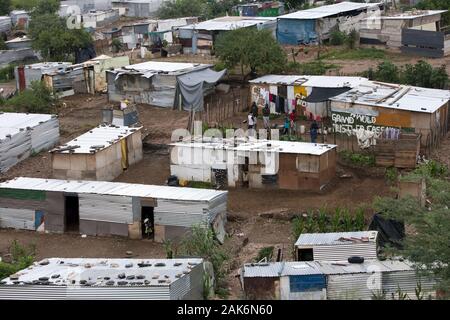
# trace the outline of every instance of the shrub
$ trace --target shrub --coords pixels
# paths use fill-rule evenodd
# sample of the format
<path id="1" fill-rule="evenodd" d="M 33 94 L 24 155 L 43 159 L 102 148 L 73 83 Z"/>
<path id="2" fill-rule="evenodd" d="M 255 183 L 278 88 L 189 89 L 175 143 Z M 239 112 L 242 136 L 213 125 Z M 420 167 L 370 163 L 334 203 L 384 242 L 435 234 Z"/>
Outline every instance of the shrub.
<path id="1" fill-rule="evenodd" d="M 347 42 L 347 36 L 345 33 L 338 30 L 335 30 L 331 32 L 330 37 L 330 44 L 335 46 L 342 45 Z"/>
<path id="2" fill-rule="evenodd" d="M 264 259 L 265 258 L 267 258 L 267 261 L 271 261 L 273 255 L 274 247 L 272 246 L 268 247 L 265 247 L 260 249 L 256 258 L 255 259 L 256 262 L 258 262 Z"/>
<path id="3" fill-rule="evenodd" d="M 352 50 L 356 48 L 356 47 L 359 42 L 360 35 L 359 34 L 355 29 L 352 29 L 347 36 L 345 40 L 346 43 L 348 48 Z"/>
<path id="4" fill-rule="evenodd" d="M 358 166 L 362 166 L 366 167 L 375 165 L 375 158 L 373 155 L 369 154 L 365 155 L 365 154 L 358 153 L 354 153 L 347 151 L 341 151 L 339 154 L 343 160 L 351 163 Z"/>
<path id="5" fill-rule="evenodd" d="M 18 95 L 6 101 L 5 106 L 8 109 L 12 109 L 16 111 L 34 113 L 50 113 L 55 111 L 55 105 L 58 101 L 56 96 L 52 89 L 48 88 L 43 82 L 39 81 L 35 81 L 31 83 L 31 88 L 25 90 Z"/>
<path id="6" fill-rule="evenodd" d="M 216 292 L 218 291 L 226 273 L 225 268 L 225 263 L 229 258 L 228 254 L 223 250 L 219 243 L 215 240 L 213 231 L 209 228 L 205 228 L 199 225 L 193 225 L 191 234 L 184 238 L 180 245 L 179 252 L 184 255 L 199 257 L 211 262 L 215 274 L 216 284 Z"/>
<path id="7" fill-rule="evenodd" d="M 390 183 L 395 183 L 398 177 L 398 172 L 397 168 L 393 167 L 388 167 L 385 172 L 385 176 L 386 180 Z"/>
<path id="8" fill-rule="evenodd" d="M 26 268 L 32 264 L 34 260 L 35 254 L 35 246 L 31 244 L 28 248 L 21 245 L 15 240 L 10 244 L 11 261 L 10 263 L 4 262 L 0 262 L 0 279 L 3 279 L 21 270 Z"/>
<path id="9" fill-rule="evenodd" d="M 5 67 L 0 69 L 0 81 L 9 81 L 15 78 L 14 73 L 15 66 L 12 64 L 10 64 Z"/>

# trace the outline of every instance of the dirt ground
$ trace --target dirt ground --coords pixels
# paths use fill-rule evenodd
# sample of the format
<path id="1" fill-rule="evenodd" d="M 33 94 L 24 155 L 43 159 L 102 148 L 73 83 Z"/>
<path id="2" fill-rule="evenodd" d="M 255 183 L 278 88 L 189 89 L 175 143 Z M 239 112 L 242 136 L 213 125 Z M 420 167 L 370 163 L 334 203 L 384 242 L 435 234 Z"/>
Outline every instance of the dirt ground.
<path id="1" fill-rule="evenodd" d="M 371 203 L 374 196 L 385 196 L 391 194 L 391 187 L 385 181 L 382 175 L 365 174 L 358 170 L 339 166 L 337 177 L 329 187 L 321 193 L 311 193 L 298 191 L 233 189 L 229 189 L 228 220 L 227 229 L 230 235 L 225 244 L 226 250 L 231 253 L 230 272 L 227 279 L 231 298 L 241 298 L 239 279 L 235 277 L 241 264 L 254 260 L 260 248 L 271 246 L 283 249 L 283 254 L 286 259 L 290 258 L 292 249 L 291 226 L 289 221 L 263 217 L 259 214 L 270 212 L 280 212 L 301 213 L 311 209 L 326 206 L 330 209 L 337 207 L 355 208 L 359 205 Z M 72 234 L 62 235 L 10 230 L 0 230 L 0 256 L 6 254 L 11 241 L 18 240 L 23 244 L 36 246 L 37 258 L 60 257 L 126 257 L 126 251 L 131 251 L 136 258 L 165 257 L 164 246 L 148 241 L 106 237 L 95 238 Z M 169 158 L 169 150 L 165 144 L 169 143 L 173 128 L 187 128 L 188 114 L 185 112 L 147 106 L 138 106 L 139 117 L 143 126 L 144 158 L 140 163 L 131 167 L 114 181 L 163 185 L 170 173 Z M 78 95 L 63 99 L 64 105 L 59 111 L 60 128 L 61 134 L 60 143 L 64 143 L 87 131 L 100 123 L 102 109 L 110 106 L 105 95 Z M 42 152 L 18 164 L 6 173 L 0 176 L 0 181 L 20 176 L 51 178 L 51 159 L 49 153 Z M 360 72 L 379 63 L 375 60 L 344 61 L 330 60 L 329 62 L 341 65 L 341 74 L 350 74 Z M 450 134 L 432 157 L 450 164 Z M 163 60 L 174 61 L 199 62 L 214 63 L 213 59 L 204 57 L 176 56 Z M 224 121 L 227 126 L 241 127 L 246 125 L 242 122 L 246 117 L 244 112 Z M 406 57 L 393 53 L 388 56 L 391 61 L 400 64 L 416 62 L 418 58 Z M 428 59 L 435 67 L 445 63 L 450 74 L 450 60 L 446 59 Z M 314 58 L 314 49 L 311 49 L 307 57 L 299 56 L 300 61 Z M 351 174 L 351 178 L 339 178 L 343 173 Z"/>

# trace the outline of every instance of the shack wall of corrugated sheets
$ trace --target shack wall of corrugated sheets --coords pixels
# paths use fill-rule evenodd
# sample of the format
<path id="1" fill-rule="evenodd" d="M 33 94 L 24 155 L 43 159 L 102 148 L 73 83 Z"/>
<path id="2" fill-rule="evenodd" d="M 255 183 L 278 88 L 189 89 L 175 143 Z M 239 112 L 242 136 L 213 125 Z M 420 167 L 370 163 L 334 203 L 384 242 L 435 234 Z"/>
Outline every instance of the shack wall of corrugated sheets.
<path id="1" fill-rule="evenodd" d="M 381 289 L 381 273 L 357 273 L 353 274 L 327 275 L 327 299 L 334 300 L 372 300 L 373 293 L 377 292 L 377 289 L 369 289 L 369 284 L 375 288 L 378 284 L 378 288 Z"/>
<path id="2" fill-rule="evenodd" d="M 102 195 L 90 194 L 79 194 L 79 215 L 81 220 L 89 220 L 110 222 L 128 224 L 133 224 L 133 218 L 132 197 Z"/>
<path id="3" fill-rule="evenodd" d="M 36 153 L 50 148 L 57 144 L 59 137 L 59 123 L 57 118 L 49 115 L 34 115 L 16 114 L 5 113 L 0 115 L 0 172 L 5 172 L 19 162 L 29 157 L 31 153 Z"/>
<path id="4" fill-rule="evenodd" d="M 0 295 L 1 299 L 10 300 L 170 300 L 170 287 L 115 287 L 111 288 L 105 287 L 65 287 L 59 286 L 19 285 L 17 286 L 0 286 Z"/>
<path id="5" fill-rule="evenodd" d="M 424 294 L 424 299 L 427 299 L 430 294 L 433 298 L 435 295 L 435 289 L 436 281 L 427 277 L 423 276 L 418 276 L 415 271 L 399 271 L 395 272 L 384 272 L 382 275 L 383 290 L 385 291 L 387 300 L 393 298 L 398 299 L 398 290 L 400 287 L 403 294 L 407 294 L 410 299 L 417 299 L 415 291 L 419 283 L 420 283 L 422 290 Z"/>
<path id="6" fill-rule="evenodd" d="M 0 228 L 11 228 L 18 229 L 35 230 L 35 210 L 25 209 L 0 208 Z"/>
<path id="7" fill-rule="evenodd" d="M 371 242 L 359 243 L 347 244 L 333 245 L 329 245 L 313 246 L 313 254 L 314 260 L 319 261 L 323 260 L 327 261 L 331 261 L 346 260 L 352 256 L 361 256 L 367 259 L 377 259 L 377 251 L 376 242 L 370 241 Z"/>

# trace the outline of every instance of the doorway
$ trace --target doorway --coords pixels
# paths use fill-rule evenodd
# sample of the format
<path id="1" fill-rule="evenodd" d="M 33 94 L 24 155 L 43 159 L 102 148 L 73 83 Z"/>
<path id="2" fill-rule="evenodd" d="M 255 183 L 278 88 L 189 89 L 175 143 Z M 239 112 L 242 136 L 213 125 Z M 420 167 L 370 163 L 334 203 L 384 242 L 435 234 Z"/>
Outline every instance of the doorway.
<path id="1" fill-rule="evenodd" d="M 298 249 L 297 253 L 298 261 L 313 261 L 313 249 L 311 248 L 307 248 L 305 249 Z"/>
<path id="2" fill-rule="evenodd" d="M 154 207 L 142 206 L 141 211 L 141 224 L 142 238 L 145 239 L 154 239 Z"/>
<path id="3" fill-rule="evenodd" d="M 79 200 L 78 196 L 67 196 L 66 194 L 65 199 L 65 231 L 68 232 L 79 232 Z"/>

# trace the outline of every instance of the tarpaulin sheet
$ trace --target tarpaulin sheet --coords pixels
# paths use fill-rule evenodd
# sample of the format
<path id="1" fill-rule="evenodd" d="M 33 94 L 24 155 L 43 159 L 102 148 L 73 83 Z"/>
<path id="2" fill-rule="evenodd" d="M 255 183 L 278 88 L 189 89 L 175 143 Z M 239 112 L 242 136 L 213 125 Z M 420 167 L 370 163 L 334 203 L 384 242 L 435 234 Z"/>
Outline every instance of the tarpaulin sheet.
<path id="1" fill-rule="evenodd" d="M 311 93 L 304 101 L 314 103 L 328 101 L 329 98 L 339 95 L 351 89 L 349 88 L 323 88 L 316 87 L 314 88 L 313 88 Z"/>
<path id="2" fill-rule="evenodd" d="M 203 70 L 189 73 L 177 77 L 178 89 L 181 94 L 182 98 L 182 105 L 184 110 L 189 111 L 193 110 L 198 111 L 203 111 L 203 102 L 204 92 L 212 85 L 219 81 L 225 74 L 227 70 L 226 69 L 219 72 L 214 71 L 210 69 L 205 69 Z"/>
<path id="3" fill-rule="evenodd" d="M 368 229 L 378 231 L 378 243 L 381 247 L 385 247 L 388 244 L 401 250 L 402 246 L 401 242 L 405 236 L 405 230 L 404 223 L 391 219 L 385 219 L 381 214 L 377 213 L 373 217 Z"/>

